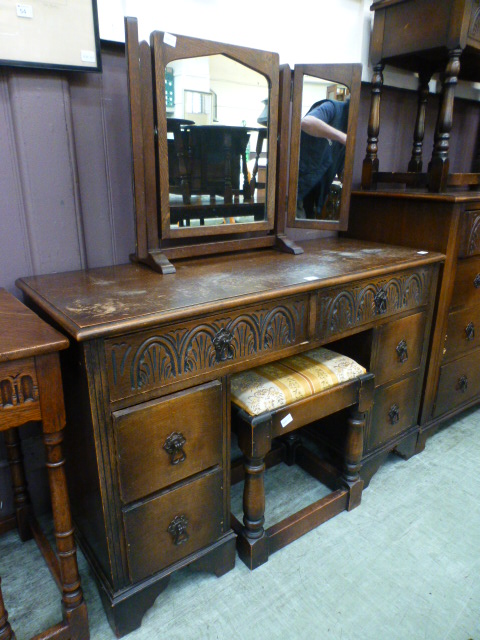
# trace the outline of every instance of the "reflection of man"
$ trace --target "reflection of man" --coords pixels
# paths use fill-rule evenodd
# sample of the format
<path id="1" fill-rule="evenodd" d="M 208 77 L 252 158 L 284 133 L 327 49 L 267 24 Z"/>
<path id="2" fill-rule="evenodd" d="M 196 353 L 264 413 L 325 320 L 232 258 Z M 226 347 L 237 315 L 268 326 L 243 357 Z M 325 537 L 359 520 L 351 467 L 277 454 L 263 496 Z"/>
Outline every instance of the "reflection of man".
<path id="1" fill-rule="evenodd" d="M 336 176 L 340 177 L 344 168 L 345 156 L 346 134 L 348 122 L 349 101 L 343 102 L 328 99 L 314 103 L 301 122 L 301 135 L 297 203 L 297 217 L 315 218 L 315 210 L 320 213 L 330 192 L 330 188 Z"/>

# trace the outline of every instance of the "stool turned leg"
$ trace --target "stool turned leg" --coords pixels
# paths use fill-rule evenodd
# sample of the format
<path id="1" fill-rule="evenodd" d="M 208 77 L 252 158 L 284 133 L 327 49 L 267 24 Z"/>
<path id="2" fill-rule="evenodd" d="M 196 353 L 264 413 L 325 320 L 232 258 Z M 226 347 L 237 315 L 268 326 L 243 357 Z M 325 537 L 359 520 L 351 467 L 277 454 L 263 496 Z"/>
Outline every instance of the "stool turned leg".
<path id="1" fill-rule="evenodd" d="M 15 635 L 8 621 L 8 614 L 6 610 L 4 605 L 3 596 L 0 587 L 0 640 L 15 640 Z M 1 584 L 1 577 L 0 579 L 0 586 Z"/>
<path id="2" fill-rule="evenodd" d="M 4 432 L 4 437 L 11 476 L 18 531 L 21 540 L 26 541 L 32 538 L 32 533 L 29 521 L 31 510 L 31 505 L 27 485 L 23 462 L 23 458 L 18 430 L 17 428 L 13 428 Z"/>
<path id="3" fill-rule="evenodd" d="M 345 466 L 343 475 L 343 479 L 349 487 L 350 491 L 348 505 L 348 511 L 352 510 L 360 504 L 363 487 L 363 482 L 359 475 L 363 451 L 364 431 L 366 420 L 366 414 L 358 411 L 355 407 L 348 420 L 348 426 L 345 455 Z"/>
<path id="4" fill-rule="evenodd" d="M 420 75 L 418 93 L 418 100 L 417 113 L 414 132 L 414 141 L 412 151 L 412 155 L 408 167 L 408 172 L 421 173 L 423 163 L 422 159 L 423 143 L 425 131 L 425 122 L 426 106 L 428 101 L 429 91 L 429 83 L 432 73 L 423 71 Z"/>
<path id="5" fill-rule="evenodd" d="M 255 424 L 243 423 L 239 430 L 238 437 L 240 448 L 244 456 L 244 470 L 245 474 L 243 498 L 243 526 L 237 541 L 238 552 L 240 557 L 251 570 L 268 561 L 268 541 L 264 528 L 265 500 L 264 475 L 265 471 L 265 458 L 271 447 L 271 418 L 269 417 Z"/>
<path id="6" fill-rule="evenodd" d="M 379 64 L 374 66 L 372 79 L 370 112 L 368 126 L 368 134 L 366 155 L 363 162 L 362 173 L 362 188 L 369 189 L 376 187 L 376 177 L 375 175 L 378 171 L 379 166 L 378 153 L 378 138 L 380 126 L 380 110 L 381 94 L 383 83 L 383 74 L 384 64 Z"/>
<path id="7" fill-rule="evenodd" d="M 429 191 L 436 192 L 445 191 L 447 187 L 447 181 L 449 170 L 449 142 L 453 119 L 454 95 L 460 69 L 460 61 L 461 49 L 454 49 L 449 52 L 449 56 L 445 72 L 442 81 L 442 97 L 438 115 L 434 139 L 434 146 L 431 160 L 428 171 L 428 187 Z"/>

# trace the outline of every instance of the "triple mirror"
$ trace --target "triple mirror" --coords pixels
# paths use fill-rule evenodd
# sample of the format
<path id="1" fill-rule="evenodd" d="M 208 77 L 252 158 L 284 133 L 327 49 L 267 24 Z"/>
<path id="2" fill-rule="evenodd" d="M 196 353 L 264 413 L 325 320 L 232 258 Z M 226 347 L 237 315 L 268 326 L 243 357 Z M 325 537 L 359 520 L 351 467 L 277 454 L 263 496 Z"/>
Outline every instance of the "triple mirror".
<path id="1" fill-rule="evenodd" d="M 361 79 L 361 64 L 349 64 L 315 65 L 295 65 L 292 76 L 292 86 L 288 194 L 288 226 L 323 229 L 346 230 L 348 223 L 348 214 L 353 171 L 353 164 Z"/>

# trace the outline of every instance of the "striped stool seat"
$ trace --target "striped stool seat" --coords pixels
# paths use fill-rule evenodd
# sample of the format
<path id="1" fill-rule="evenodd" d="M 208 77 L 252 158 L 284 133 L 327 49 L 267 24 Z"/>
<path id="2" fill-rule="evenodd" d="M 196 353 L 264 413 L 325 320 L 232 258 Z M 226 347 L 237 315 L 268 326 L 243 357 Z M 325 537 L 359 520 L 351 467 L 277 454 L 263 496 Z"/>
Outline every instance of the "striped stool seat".
<path id="1" fill-rule="evenodd" d="M 359 473 L 363 449 L 363 434 L 367 413 L 371 408 L 373 397 L 373 374 L 367 373 L 365 368 L 350 358 L 325 348 L 321 347 L 231 376 L 232 426 L 238 437 L 238 443 L 243 455 L 242 459 L 244 483 L 243 504 L 243 525 L 232 515 L 232 526 L 237 534 L 237 548 L 241 558 L 251 570 L 267 561 L 269 555 L 345 509 L 350 510 L 359 505 L 363 486 Z M 273 457 L 272 440 L 287 434 L 288 447 L 275 449 L 286 454 L 281 461 L 299 465 L 331 489 L 331 494 L 264 530 L 265 499 L 264 476 L 267 457 L 269 465 Z M 320 420 L 345 408 L 351 408 L 347 426 L 342 469 L 337 469 L 303 446 L 295 431 Z M 232 471 L 232 482 L 239 476 Z"/>
<path id="2" fill-rule="evenodd" d="M 366 369 L 350 358 L 325 348 L 321 347 L 303 353 L 245 371 L 231 377 L 231 399 L 233 403 L 242 409 L 248 414 L 253 416 L 282 407 L 316 394 L 366 373 Z"/>

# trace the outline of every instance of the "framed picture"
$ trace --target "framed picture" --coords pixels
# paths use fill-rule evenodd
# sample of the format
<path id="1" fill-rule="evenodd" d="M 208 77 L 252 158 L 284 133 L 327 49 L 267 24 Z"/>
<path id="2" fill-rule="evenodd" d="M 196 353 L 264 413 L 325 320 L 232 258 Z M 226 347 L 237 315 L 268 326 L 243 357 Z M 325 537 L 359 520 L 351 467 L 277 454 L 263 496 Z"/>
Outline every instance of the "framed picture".
<path id="1" fill-rule="evenodd" d="M 0 0 L 0 65 L 70 70 L 101 71 L 101 60 L 97 5 L 95 0 L 25 0 L 19 3 L 12 0 Z"/>

